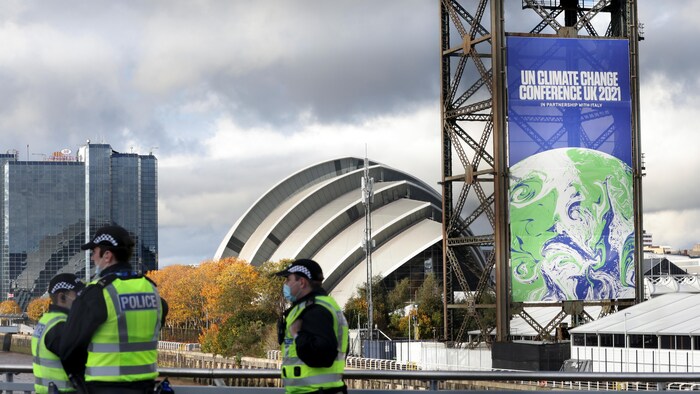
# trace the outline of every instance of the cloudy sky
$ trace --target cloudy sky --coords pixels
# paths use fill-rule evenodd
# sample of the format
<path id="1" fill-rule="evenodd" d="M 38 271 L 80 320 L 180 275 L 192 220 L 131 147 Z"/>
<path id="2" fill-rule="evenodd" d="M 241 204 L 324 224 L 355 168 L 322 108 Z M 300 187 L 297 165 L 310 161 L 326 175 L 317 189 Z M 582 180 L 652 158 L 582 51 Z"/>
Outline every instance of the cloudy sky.
<path id="1" fill-rule="evenodd" d="M 211 258 L 231 225 L 263 193 L 291 173 L 323 160 L 344 156 L 365 156 L 415 175 L 437 188 L 440 172 L 439 57 L 439 13 L 437 0 L 337 0 L 61 1 L 3 0 L 0 4 L 0 151 L 18 149 L 21 160 L 36 160 L 42 155 L 66 148 L 75 150 L 87 140 L 109 143 L 118 152 L 154 153 L 159 160 L 160 265 L 197 263 Z M 639 2 L 645 40 L 641 42 L 642 145 L 647 169 L 643 187 L 645 229 L 653 234 L 655 243 L 686 249 L 700 242 L 700 143 L 697 136 L 700 101 L 700 63 L 691 38 L 700 30 L 694 18 L 700 14 L 700 1 L 676 0 L 669 2 Z M 520 11 L 520 1 L 508 1 L 509 13 L 506 20 L 509 31 L 529 31 L 532 22 L 519 30 L 514 20 L 537 17 L 531 10 Z"/>

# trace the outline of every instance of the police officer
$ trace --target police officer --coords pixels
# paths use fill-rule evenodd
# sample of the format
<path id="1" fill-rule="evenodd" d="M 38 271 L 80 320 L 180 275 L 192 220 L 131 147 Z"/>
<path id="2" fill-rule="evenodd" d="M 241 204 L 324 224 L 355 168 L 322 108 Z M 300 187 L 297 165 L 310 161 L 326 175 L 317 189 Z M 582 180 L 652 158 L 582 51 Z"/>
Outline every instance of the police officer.
<path id="1" fill-rule="evenodd" d="M 77 353 L 88 353 L 84 379 L 88 393 L 107 394 L 117 393 L 124 394 L 152 392 L 157 375 L 157 348 L 159 333 L 167 312 L 167 304 L 160 298 L 155 284 L 146 277 L 134 272 L 129 262 L 133 251 L 134 241 L 126 230 L 119 226 L 107 226 L 98 229 L 92 241 L 82 246 L 83 250 L 91 250 L 97 278 L 88 285 L 77 299 L 68 317 L 65 328 L 72 335 L 62 337 L 59 353 L 62 359 Z"/>
<path id="2" fill-rule="evenodd" d="M 282 367 L 282 379 L 287 393 L 319 393 L 324 394 L 347 393 L 347 389 L 343 381 L 343 376 L 348 345 L 348 326 L 344 315 L 334 299 L 321 287 L 323 276 L 322 270 L 318 263 L 309 259 L 300 259 L 295 261 L 286 269 L 275 274 L 286 278 L 283 288 L 283 295 L 291 303 L 291 307 L 284 312 L 284 317 L 279 324 L 279 339 L 283 354 Z"/>
<path id="3" fill-rule="evenodd" d="M 31 345 L 33 360 L 33 371 L 35 378 L 35 389 L 36 393 L 71 392 L 76 391 L 70 382 L 68 375 L 70 371 L 67 366 L 63 364 L 57 355 L 60 339 L 63 333 L 63 327 L 72 304 L 77 297 L 77 293 L 83 289 L 84 285 L 73 273 L 63 273 L 52 277 L 47 291 L 51 301 L 48 311 L 44 313 L 38 322 L 33 335 Z M 83 368 L 78 367 L 78 372 Z"/>

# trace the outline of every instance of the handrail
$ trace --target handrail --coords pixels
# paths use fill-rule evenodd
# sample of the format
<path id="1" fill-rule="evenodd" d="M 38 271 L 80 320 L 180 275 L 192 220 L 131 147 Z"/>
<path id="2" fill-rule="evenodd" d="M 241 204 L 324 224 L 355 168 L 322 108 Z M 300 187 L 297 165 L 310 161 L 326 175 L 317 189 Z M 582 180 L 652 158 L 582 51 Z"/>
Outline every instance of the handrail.
<path id="1" fill-rule="evenodd" d="M 344 371 L 344 379 L 397 379 L 431 381 L 543 381 L 588 381 L 653 382 L 661 383 L 676 382 L 700 382 L 700 373 L 616 373 L 578 372 L 528 371 L 524 372 L 508 371 L 421 371 L 387 370 L 361 370 L 352 369 Z M 242 369 L 172 368 L 164 367 L 159 369 L 160 375 L 169 377 L 218 378 L 263 378 L 274 379 L 280 377 L 280 369 Z M 6 365 L 0 364 L 0 373 L 32 373 L 32 366 Z"/>

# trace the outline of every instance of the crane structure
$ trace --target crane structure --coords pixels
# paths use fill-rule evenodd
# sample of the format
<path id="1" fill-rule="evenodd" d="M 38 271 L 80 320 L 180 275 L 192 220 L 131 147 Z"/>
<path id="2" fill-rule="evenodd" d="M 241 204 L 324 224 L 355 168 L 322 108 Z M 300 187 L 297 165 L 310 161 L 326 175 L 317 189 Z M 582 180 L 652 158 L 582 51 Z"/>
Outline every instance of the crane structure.
<path id="1" fill-rule="evenodd" d="M 642 165 L 641 161 L 639 117 L 638 42 L 640 37 L 636 0 L 523 0 L 508 14 L 518 24 L 520 31 L 507 31 L 504 5 L 513 6 L 513 0 L 440 0 L 441 54 L 441 97 L 442 187 L 444 338 L 455 346 L 509 341 L 511 318 L 518 314 L 537 331 L 541 339 L 551 339 L 550 332 L 567 316 L 590 319 L 582 307 L 599 303 L 605 312 L 643 301 L 641 191 Z M 512 300 L 511 239 L 509 216 L 509 155 L 508 126 L 508 106 L 506 36 L 585 38 L 620 38 L 628 41 L 631 127 L 631 176 L 634 211 L 633 258 L 637 274 L 633 279 L 635 293 L 631 299 L 561 300 L 557 302 L 524 302 Z M 536 322 L 524 309 L 528 306 L 554 306 L 562 309 L 550 322 Z M 551 136 L 541 136 L 534 130 L 526 130 L 540 148 L 556 146 L 559 140 L 572 140 L 565 131 Z M 615 138 L 616 128 L 610 127 L 598 136 L 592 136 L 583 130 L 576 138 L 600 147 Z M 611 115 L 603 110 L 574 110 L 573 125 L 581 129 L 582 116 L 599 119 Z M 562 108 L 561 113 L 541 116 L 536 120 L 541 123 L 571 121 L 571 113 Z M 476 248 L 481 251 L 482 259 L 468 251 Z M 531 28 L 523 30 L 521 26 L 531 20 Z M 465 294 L 466 301 L 456 299 L 456 294 Z M 477 330 L 480 335 L 468 335 L 469 330 Z"/>

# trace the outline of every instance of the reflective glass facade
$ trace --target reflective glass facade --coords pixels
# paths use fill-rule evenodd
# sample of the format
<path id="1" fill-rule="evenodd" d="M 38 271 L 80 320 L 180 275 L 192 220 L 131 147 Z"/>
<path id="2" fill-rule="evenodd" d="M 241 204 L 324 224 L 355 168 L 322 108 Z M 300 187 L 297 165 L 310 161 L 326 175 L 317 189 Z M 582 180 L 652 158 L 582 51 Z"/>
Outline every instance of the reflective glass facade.
<path id="1" fill-rule="evenodd" d="M 131 263 L 141 271 L 157 269 L 157 159 L 151 155 L 124 154 L 116 152 L 107 144 L 90 144 L 80 148 L 77 156 L 68 159 L 55 156 L 45 161 L 18 161 L 16 154 L 0 155 L 3 178 L 0 188 L 2 199 L 0 206 L 1 227 L 0 260 L 0 301 L 13 296 L 24 309 L 31 298 L 43 295 L 51 278 L 57 273 L 72 272 L 84 278 L 86 254 L 79 247 L 86 242 L 86 218 L 89 225 L 89 237 L 98 227 L 114 223 L 124 227 L 133 235 L 136 245 Z"/>

